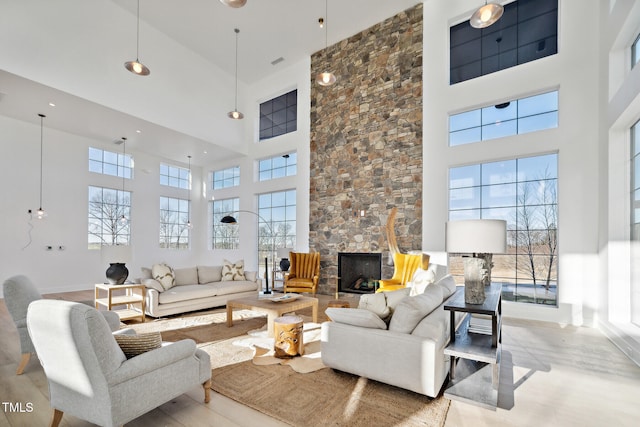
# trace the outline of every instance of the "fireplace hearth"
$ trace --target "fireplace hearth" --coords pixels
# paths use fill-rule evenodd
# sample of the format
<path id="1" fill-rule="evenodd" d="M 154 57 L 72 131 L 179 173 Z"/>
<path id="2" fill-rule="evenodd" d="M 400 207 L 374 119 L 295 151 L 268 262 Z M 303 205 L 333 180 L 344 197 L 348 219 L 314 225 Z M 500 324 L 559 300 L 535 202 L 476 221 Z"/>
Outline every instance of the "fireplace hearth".
<path id="1" fill-rule="evenodd" d="M 355 293 L 371 293 L 375 292 L 376 284 L 381 278 L 381 271 L 382 253 L 344 253 L 342 252 L 338 254 L 338 287 L 340 292 Z"/>

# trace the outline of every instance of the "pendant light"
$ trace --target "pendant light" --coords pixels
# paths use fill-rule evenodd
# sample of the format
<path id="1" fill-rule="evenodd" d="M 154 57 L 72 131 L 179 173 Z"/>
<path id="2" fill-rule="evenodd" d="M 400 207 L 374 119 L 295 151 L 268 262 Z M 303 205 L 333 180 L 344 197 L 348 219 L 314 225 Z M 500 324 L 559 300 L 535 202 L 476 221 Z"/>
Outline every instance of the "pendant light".
<path id="1" fill-rule="evenodd" d="M 191 202 L 191 184 L 192 180 L 191 169 L 191 155 L 188 155 L 189 163 L 189 172 L 188 199 L 188 216 L 186 225 L 188 229 L 192 229 L 193 226 L 190 220 Z"/>
<path id="2" fill-rule="evenodd" d="M 240 8 L 244 6 L 246 4 L 247 0 L 220 0 L 221 3 L 227 6 L 234 8 Z"/>
<path id="3" fill-rule="evenodd" d="M 238 79 L 237 75 L 238 63 L 238 35 L 240 31 L 238 28 L 234 29 L 236 36 L 236 42 L 235 65 L 235 105 L 234 110 L 228 113 L 228 118 L 235 119 L 239 120 L 244 118 L 244 114 L 238 111 L 237 105 Z"/>
<path id="4" fill-rule="evenodd" d="M 324 71 L 316 75 L 316 81 L 319 85 L 324 86 L 328 86 L 332 85 L 336 82 L 336 78 L 334 74 L 329 71 Z M 327 55 L 327 51 L 328 41 L 327 43 L 328 35 L 328 0 L 325 0 L 325 19 L 320 18 L 319 23 L 321 27 L 325 26 L 325 55 Z"/>
<path id="5" fill-rule="evenodd" d="M 485 5 L 476 10 L 470 18 L 469 22 L 472 27 L 480 29 L 488 27 L 498 21 L 502 15 L 504 11 L 504 9 L 502 5 L 495 3 L 489 3 L 485 0 Z"/>
<path id="6" fill-rule="evenodd" d="M 139 11 L 140 7 L 140 1 L 138 0 L 137 5 L 137 31 L 136 54 L 136 61 L 127 61 L 124 65 L 127 70 L 137 75 L 146 76 L 150 74 L 150 69 L 139 61 L 139 31 L 140 15 Z"/>
<path id="7" fill-rule="evenodd" d="M 127 138 L 126 137 L 122 137 L 123 153 L 123 161 L 122 184 L 122 189 L 123 197 L 124 199 L 125 187 L 125 169 L 126 153 L 126 142 Z M 125 225 L 127 224 L 128 220 L 124 214 L 124 203 L 123 206 L 123 210 L 122 214 L 119 219 L 120 224 L 124 226 Z M 116 196 L 116 208 L 118 208 L 118 199 Z"/>
<path id="8" fill-rule="evenodd" d="M 40 150 L 40 193 L 39 198 L 40 206 L 36 213 L 37 219 L 42 219 L 47 215 L 42 206 L 43 181 L 43 120 L 46 116 L 43 114 L 39 113 L 41 127 Z"/>

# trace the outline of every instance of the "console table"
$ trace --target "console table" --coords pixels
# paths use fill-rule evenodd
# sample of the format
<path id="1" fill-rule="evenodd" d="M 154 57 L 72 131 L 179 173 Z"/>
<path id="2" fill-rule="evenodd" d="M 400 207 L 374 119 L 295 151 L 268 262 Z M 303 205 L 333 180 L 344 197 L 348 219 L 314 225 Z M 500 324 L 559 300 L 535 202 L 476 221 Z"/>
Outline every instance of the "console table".
<path id="1" fill-rule="evenodd" d="M 445 392 L 445 396 L 454 399 L 471 402 L 495 410 L 497 403 L 501 349 L 501 297 L 502 285 L 498 283 L 493 283 L 485 288 L 486 297 L 483 304 L 467 304 L 464 300 L 464 288 L 458 289 L 453 297 L 444 305 L 444 309 L 450 311 L 450 342 L 443 352 L 451 358 L 450 373 L 451 382 Z M 471 363 L 470 374 L 458 379 L 455 375 L 457 358 L 482 363 Z M 490 323 L 490 328 L 486 328 L 486 333 L 471 332 L 469 326 L 470 318 L 477 314 L 480 322 Z M 455 321 L 455 312 L 465 312 L 469 314 L 456 334 Z"/>

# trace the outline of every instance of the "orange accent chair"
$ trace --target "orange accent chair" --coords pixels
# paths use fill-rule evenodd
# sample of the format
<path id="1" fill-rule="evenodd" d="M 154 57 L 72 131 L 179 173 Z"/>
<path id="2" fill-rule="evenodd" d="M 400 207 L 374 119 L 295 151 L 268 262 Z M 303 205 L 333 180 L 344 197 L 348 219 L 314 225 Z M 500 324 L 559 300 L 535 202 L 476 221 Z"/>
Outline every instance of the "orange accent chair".
<path id="1" fill-rule="evenodd" d="M 426 270 L 428 267 L 430 256 L 426 254 L 404 254 L 399 252 L 393 253 L 394 267 L 394 274 L 391 279 L 381 280 L 379 282 L 379 287 L 375 292 L 382 292 L 398 290 L 406 287 L 407 282 L 411 281 L 416 271 L 419 267 Z"/>
<path id="2" fill-rule="evenodd" d="M 308 292 L 316 294 L 320 271 L 320 253 L 304 253 L 290 252 L 289 258 L 290 262 L 290 268 L 289 273 L 285 274 L 284 281 L 284 292 Z"/>

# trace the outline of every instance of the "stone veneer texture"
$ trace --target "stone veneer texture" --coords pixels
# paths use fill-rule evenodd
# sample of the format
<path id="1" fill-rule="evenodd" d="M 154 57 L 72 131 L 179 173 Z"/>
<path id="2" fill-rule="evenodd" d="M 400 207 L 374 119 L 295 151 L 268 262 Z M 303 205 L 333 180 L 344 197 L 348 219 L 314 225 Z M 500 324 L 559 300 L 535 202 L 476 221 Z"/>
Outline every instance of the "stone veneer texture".
<path id="1" fill-rule="evenodd" d="M 384 228 L 391 209 L 397 206 L 396 231 L 399 249 L 403 252 L 422 248 L 422 103 L 423 7 L 421 3 L 364 31 L 312 55 L 311 60 L 311 78 L 325 69 L 332 70 L 338 81 L 332 86 L 322 87 L 313 81 L 311 92 L 310 248 L 321 253 L 321 275 L 319 293 L 335 293 L 339 252 L 383 252 L 383 278 L 391 277 L 394 268 L 388 265 L 388 244 Z"/>

